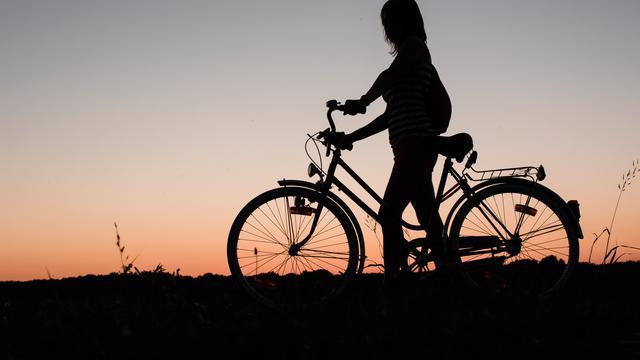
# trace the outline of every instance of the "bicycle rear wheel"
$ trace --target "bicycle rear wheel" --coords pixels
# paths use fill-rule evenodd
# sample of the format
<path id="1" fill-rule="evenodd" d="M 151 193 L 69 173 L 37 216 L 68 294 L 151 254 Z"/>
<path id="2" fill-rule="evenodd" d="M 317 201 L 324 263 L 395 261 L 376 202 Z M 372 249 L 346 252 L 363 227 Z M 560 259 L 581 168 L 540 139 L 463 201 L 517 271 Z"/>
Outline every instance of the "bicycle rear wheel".
<path id="1" fill-rule="evenodd" d="M 543 295 L 550 295 L 564 286 L 569 278 L 578 260 L 579 252 L 577 231 L 563 200 L 549 190 L 535 183 L 508 183 L 493 186 L 479 192 L 462 206 L 452 222 L 450 237 L 464 277 L 475 287 L 493 290 L 516 290 Z"/>
<path id="2" fill-rule="evenodd" d="M 358 246 L 355 231 L 347 215 L 332 201 L 313 190 L 294 187 L 282 187 L 265 192 L 251 201 L 240 211 L 230 230 L 227 247 L 227 256 L 231 273 L 249 294 L 262 303 L 270 307 L 285 309 L 301 308 L 327 301 L 339 293 L 357 270 Z M 291 250 L 293 245 L 299 243 L 309 235 L 317 216 L 317 225 L 308 242 L 296 252 Z"/>

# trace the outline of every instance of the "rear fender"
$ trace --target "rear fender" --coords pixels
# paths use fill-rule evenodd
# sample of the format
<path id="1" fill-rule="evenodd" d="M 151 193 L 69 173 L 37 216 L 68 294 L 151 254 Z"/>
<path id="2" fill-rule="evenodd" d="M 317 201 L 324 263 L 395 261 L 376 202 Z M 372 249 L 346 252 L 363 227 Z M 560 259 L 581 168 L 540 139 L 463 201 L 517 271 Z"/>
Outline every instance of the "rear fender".
<path id="1" fill-rule="evenodd" d="M 503 184 L 517 184 L 535 187 L 547 196 L 556 200 L 564 205 L 564 210 L 573 223 L 579 240 L 584 238 L 583 232 L 579 220 L 580 216 L 578 211 L 576 205 L 571 205 L 552 190 L 544 186 L 539 183 L 524 179 L 518 178 L 507 178 L 505 179 L 494 179 L 485 181 L 477 185 L 472 188 L 472 193 L 476 193 L 486 188 Z M 449 228 L 450 223 L 455 216 L 453 216 L 464 202 L 465 198 L 460 198 L 455 204 L 448 216 L 445 225 L 445 229 Z"/>

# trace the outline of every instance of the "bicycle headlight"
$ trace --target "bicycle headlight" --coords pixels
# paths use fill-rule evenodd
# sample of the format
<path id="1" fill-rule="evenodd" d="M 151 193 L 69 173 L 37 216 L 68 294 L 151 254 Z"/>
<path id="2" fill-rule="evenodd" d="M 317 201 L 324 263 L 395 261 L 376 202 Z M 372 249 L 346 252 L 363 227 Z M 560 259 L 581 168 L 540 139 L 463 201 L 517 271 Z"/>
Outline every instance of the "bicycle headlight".
<path id="1" fill-rule="evenodd" d="M 320 174 L 320 171 L 315 164 L 311 163 L 308 166 L 307 172 L 309 177 L 312 177 L 317 174 Z"/>

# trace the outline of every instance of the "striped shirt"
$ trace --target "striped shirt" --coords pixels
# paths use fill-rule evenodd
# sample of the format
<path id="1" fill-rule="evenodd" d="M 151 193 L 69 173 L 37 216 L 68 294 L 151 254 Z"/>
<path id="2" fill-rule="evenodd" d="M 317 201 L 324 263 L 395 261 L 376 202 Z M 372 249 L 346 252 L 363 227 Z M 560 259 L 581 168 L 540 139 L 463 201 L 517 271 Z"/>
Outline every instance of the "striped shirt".
<path id="1" fill-rule="evenodd" d="M 431 114 L 427 106 L 427 98 L 430 94 L 430 90 L 435 82 L 440 82 L 435 69 L 432 64 L 425 62 L 396 82 L 384 95 L 387 105 L 389 140 L 392 146 L 398 143 L 407 137 L 416 136 L 436 135 L 442 133 L 438 129 L 437 124 L 434 124 L 433 114 Z"/>

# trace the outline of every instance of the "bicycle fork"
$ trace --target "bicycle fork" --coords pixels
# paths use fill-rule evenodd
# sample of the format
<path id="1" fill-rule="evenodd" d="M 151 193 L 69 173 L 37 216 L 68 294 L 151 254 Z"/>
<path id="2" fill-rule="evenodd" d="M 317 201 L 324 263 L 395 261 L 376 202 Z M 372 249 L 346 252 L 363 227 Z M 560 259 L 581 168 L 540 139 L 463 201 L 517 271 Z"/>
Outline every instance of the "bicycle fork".
<path id="1" fill-rule="evenodd" d="M 288 252 L 290 256 L 295 256 L 310 240 L 313 236 L 320 220 L 320 215 L 324 207 L 321 201 L 318 201 L 318 205 L 316 209 L 309 209 L 307 210 L 315 212 L 315 216 L 308 234 L 303 240 L 297 243 L 292 242 Z M 327 193 L 329 192 L 340 157 L 341 153 L 340 149 L 335 149 L 331 162 L 329 166 L 325 180 L 318 183 L 319 185 L 318 194 L 320 198 L 326 197 Z M 300 208 L 304 208 L 304 204 L 295 204 L 295 211 Z M 292 210 L 290 206 L 289 210 L 290 214 Z"/>
<path id="2" fill-rule="evenodd" d="M 307 236 L 301 241 L 297 243 L 293 242 L 293 239 L 288 252 L 291 257 L 297 255 L 301 248 L 305 246 L 310 239 L 312 238 L 315 231 L 319 222 L 320 217 L 320 213 L 321 213 L 323 209 L 323 204 L 319 203 L 316 209 L 311 211 L 315 212 L 315 214 L 311 227 Z M 293 211 L 298 211 L 292 209 L 299 209 L 299 205 L 298 207 L 297 203 L 295 207 L 289 207 L 289 211 L 290 215 Z"/>

